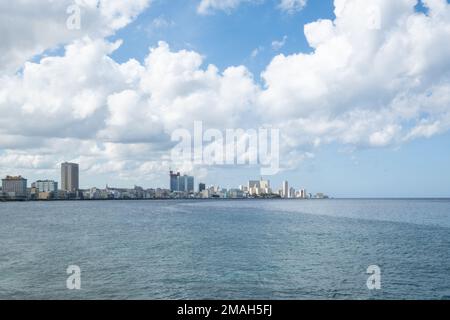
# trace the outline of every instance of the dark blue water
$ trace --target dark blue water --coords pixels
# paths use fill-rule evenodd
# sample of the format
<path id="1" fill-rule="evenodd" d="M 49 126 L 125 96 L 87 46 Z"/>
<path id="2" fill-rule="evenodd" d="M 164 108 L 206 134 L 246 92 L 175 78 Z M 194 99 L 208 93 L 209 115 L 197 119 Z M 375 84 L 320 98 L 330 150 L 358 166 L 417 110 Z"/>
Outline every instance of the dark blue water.
<path id="1" fill-rule="evenodd" d="M 156 201 L 0 203 L 0 299 L 229 299 L 450 299 L 450 200 L 322 200 L 312 201 L 248 200 L 242 201 Z M 68 265 L 78 265 L 81 269 L 81 290 L 67 290 L 66 285 Z M 381 269 L 381 290 L 368 290 L 366 269 L 370 265 L 378 265 Z"/>

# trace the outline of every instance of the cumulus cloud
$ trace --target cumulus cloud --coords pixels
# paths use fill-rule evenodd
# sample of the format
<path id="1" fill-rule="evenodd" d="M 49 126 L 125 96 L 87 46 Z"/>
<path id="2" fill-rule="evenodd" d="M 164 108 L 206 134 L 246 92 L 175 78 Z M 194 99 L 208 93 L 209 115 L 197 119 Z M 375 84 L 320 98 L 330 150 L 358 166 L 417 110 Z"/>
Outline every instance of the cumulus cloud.
<path id="1" fill-rule="evenodd" d="M 422 137 L 429 137 L 450 130 L 450 49 L 445 40 L 450 38 L 450 5 L 444 0 L 427 0 L 423 2 L 429 9 L 427 14 L 414 11 L 416 0 L 373 0 L 369 3 L 357 0 L 335 0 L 335 20 L 317 20 L 305 26 L 304 31 L 312 52 L 287 55 L 280 54 L 273 58 L 262 74 L 262 83 L 258 83 L 245 66 L 235 66 L 220 70 L 214 65 L 205 65 L 203 56 L 198 52 L 186 50 L 173 51 L 165 41 L 151 48 L 143 64 L 133 59 L 122 63 L 112 60 L 111 55 L 122 43 L 106 41 L 103 37 L 86 35 L 67 44 L 62 55 L 45 57 L 38 61 L 24 63 L 21 73 L 1 73 L 0 82 L 0 166 L 9 170 L 19 166 L 39 170 L 53 170 L 57 163 L 64 160 L 79 161 L 85 171 L 93 174 L 113 172 L 125 179 L 138 175 L 151 177 L 155 171 L 170 166 L 171 133 L 178 128 L 192 129 L 194 121 L 202 120 L 207 128 L 257 128 L 265 124 L 282 129 L 281 160 L 284 166 L 295 167 L 300 159 L 313 158 L 312 149 L 322 144 L 338 143 L 350 146 L 381 147 L 400 144 Z M 134 14 L 125 14 L 130 19 Z"/>
<path id="2" fill-rule="evenodd" d="M 35 56 L 43 53 L 47 50 L 86 36 L 93 38 L 102 38 L 112 34 L 117 30 L 127 25 L 150 4 L 152 0 L 133 0 L 129 1 L 115 0 L 45 0 L 39 1 L 27 0 L 0 2 L 0 32 L 1 36 L 0 47 L 0 72 L 15 72 L 22 66 L 24 62 Z M 71 29 L 67 27 L 67 21 L 74 12 L 70 10 L 75 4 L 79 10 L 81 23 L 79 29 Z"/>
<path id="3" fill-rule="evenodd" d="M 203 121 L 205 127 L 223 128 L 232 127 L 244 120 L 241 115 L 249 112 L 256 99 L 258 88 L 248 70 L 243 67 L 231 67 L 221 72 L 213 65 L 203 66 L 203 57 L 196 52 L 183 50 L 174 53 L 166 42 L 161 42 L 150 51 L 143 64 L 132 59 L 120 64 L 108 57 L 121 43 L 85 37 L 66 46 L 64 56 L 43 58 L 39 63 L 27 62 L 21 74 L 0 77 L 0 148 L 7 150 L 6 159 L 34 153 L 45 154 L 43 164 L 49 163 L 49 157 L 56 163 L 61 159 L 81 159 L 86 169 L 135 170 L 145 164 L 147 168 L 156 164 L 166 163 L 167 152 L 174 145 L 170 139 L 172 131 L 178 128 L 191 129 L 195 120 Z M 22 161 L 16 161 L 15 165 L 21 165 Z"/>
<path id="4" fill-rule="evenodd" d="M 11 134 L 46 137 L 81 138 L 93 137 L 95 133 L 102 125 L 103 109 L 107 96 L 117 90 L 123 89 L 132 84 L 136 64 L 132 61 L 125 65 L 119 65 L 107 56 L 120 46 L 120 42 L 110 43 L 103 40 L 93 40 L 86 37 L 67 46 L 65 55 L 61 57 L 45 57 L 38 63 L 26 62 L 22 73 L 11 76 L 0 77 L 0 111 L 2 115 L 0 119 L 0 132 L 7 132 Z"/>
<path id="5" fill-rule="evenodd" d="M 450 87 L 450 48 L 443 39 L 450 39 L 449 4 L 444 0 L 423 1 L 429 9 L 428 14 L 415 12 L 416 0 L 374 0 L 369 3 L 355 0 L 335 0 L 336 20 L 320 20 L 305 26 L 305 35 L 314 52 L 310 54 L 277 55 L 262 74 L 265 87 L 260 97 L 262 115 L 290 129 L 290 135 L 302 136 L 301 140 L 328 142 L 335 141 L 357 145 L 382 146 L 399 143 L 413 137 L 426 136 L 447 130 L 450 98 L 448 91 Z"/>

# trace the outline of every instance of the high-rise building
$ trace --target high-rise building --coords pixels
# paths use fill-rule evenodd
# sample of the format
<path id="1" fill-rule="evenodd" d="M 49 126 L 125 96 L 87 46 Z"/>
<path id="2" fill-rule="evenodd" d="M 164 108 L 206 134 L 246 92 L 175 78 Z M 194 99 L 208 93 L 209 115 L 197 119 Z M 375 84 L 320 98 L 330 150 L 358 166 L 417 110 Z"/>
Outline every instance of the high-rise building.
<path id="1" fill-rule="evenodd" d="M 262 177 L 259 183 L 260 183 L 260 188 L 263 189 L 270 189 L 270 181 L 268 180 L 263 180 Z"/>
<path id="2" fill-rule="evenodd" d="M 255 188 L 260 188 L 260 181 L 255 180 L 252 180 L 248 181 L 248 188 L 249 190 Z"/>
<path id="3" fill-rule="evenodd" d="M 263 178 L 261 178 L 260 183 L 261 193 L 266 194 L 271 194 L 272 192 L 271 188 L 270 187 L 270 181 L 268 180 L 263 180 Z"/>
<path id="4" fill-rule="evenodd" d="M 206 185 L 204 183 L 200 183 L 199 186 L 199 191 L 200 193 L 205 190 L 206 190 Z"/>
<path id="5" fill-rule="evenodd" d="M 170 171 L 170 191 L 173 192 L 179 191 L 179 181 L 180 173 L 175 173 L 172 171 Z"/>
<path id="6" fill-rule="evenodd" d="M 179 172 L 177 173 L 170 171 L 170 188 L 171 192 L 186 192 L 193 193 L 194 191 L 194 177 L 186 175 L 181 176 Z"/>
<path id="7" fill-rule="evenodd" d="M 27 194 L 27 180 L 20 176 L 8 176 L 4 179 L 2 179 L 2 192 L 5 193 L 9 194 L 15 197 L 25 197 Z"/>
<path id="8" fill-rule="evenodd" d="M 194 191 L 194 177 L 192 176 L 187 176 L 186 191 L 190 193 L 193 193 Z"/>
<path id="9" fill-rule="evenodd" d="M 74 163 L 68 163 L 66 162 L 61 164 L 61 189 L 68 192 L 75 192 L 79 190 L 79 165 Z"/>
<path id="10" fill-rule="evenodd" d="M 249 195 L 255 196 L 261 196 L 273 193 L 270 187 L 270 182 L 269 180 L 265 180 L 262 178 L 259 180 L 252 180 L 248 181 L 248 186 L 246 191 L 247 191 Z"/>
<path id="11" fill-rule="evenodd" d="M 282 187 L 283 192 L 282 190 L 283 196 L 284 198 L 288 198 L 289 196 L 289 186 L 288 181 L 284 181 L 283 184 L 283 189 Z"/>
<path id="12" fill-rule="evenodd" d="M 295 194 L 296 192 L 295 188 L 291 187 L 289 190 L 289 198 L 295 198 Z"/>
<path id="13" fill-rule="evenodd" d="M 306 189 L 302 189 L 300 192 L 300 196 L 302 199 L 306 199 L 307 197 L 307 193 Z"/>
<path id="14" fill-rule="evenodd" d="M 183 176 L 179 176 L 178 179 L 178 187 L 177 191 L 181 192 L 185 192 L 187 187 L 187 176 L 185 175 Z"/>
<path id="15" fill-rule="evenodd" d="M 33 184 L 34 186 L 38 191 L 39 192 L 55 192 L 55 194 L 58 190 L 58 182 L 57 182 L 50 180 L 38 180 Z"/>

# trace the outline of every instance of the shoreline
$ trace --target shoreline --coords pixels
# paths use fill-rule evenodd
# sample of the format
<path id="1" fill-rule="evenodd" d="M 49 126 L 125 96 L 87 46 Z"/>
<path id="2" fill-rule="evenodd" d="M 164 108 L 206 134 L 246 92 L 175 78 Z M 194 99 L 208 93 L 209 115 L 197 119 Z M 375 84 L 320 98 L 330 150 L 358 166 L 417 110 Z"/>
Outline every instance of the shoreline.
<path id="1" fill-rule="evenodd" d="M 123 201 L 149 201 L 147 202 L 156 201 L 262 201 L 266 200 L 277 201 L 307 201 L 330 200 L 384 200 L 388 201 L 390 200 L 394 201 L 401 200 L 411 200 L 415 201 L 419 200 L 438 201 L 450 201 L 450 197 L 431 197 L 427 198 L 422 197 L 418 198 L 414 197 L 361 197 L 362 198 L 354 197 L 344 197 L 342 198 L 312 198 L 308 199 L 296 198 L 287 198 L 289 199 L 281 198 L 163 198 L 141 199 L 63 199 L 41 200 L 22 200 L 4 199 L 0 199 L 0 203 L 25 202 L 100 202 Z"/>

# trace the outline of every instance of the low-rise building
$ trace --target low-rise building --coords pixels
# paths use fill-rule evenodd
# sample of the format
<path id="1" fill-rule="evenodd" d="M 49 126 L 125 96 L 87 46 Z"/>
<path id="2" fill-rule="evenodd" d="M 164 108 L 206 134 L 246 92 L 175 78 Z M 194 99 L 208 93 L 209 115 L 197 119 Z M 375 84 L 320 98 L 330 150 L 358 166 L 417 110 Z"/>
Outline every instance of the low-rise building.
<path id="1" fill-rule="evenodd" d="M 50 200 L 54 199 L 54 193 L 52 192 L 39 192 L 38 196 L 38 200 Z"/>
<path id="2" fill-rule="evenodd" d="M 32 188 L 36 188 L 39 193 L 52 192 L 56 193 L 58 190 L 58 182 L 51 180 L 39 180 L 32 184 Z"/>

